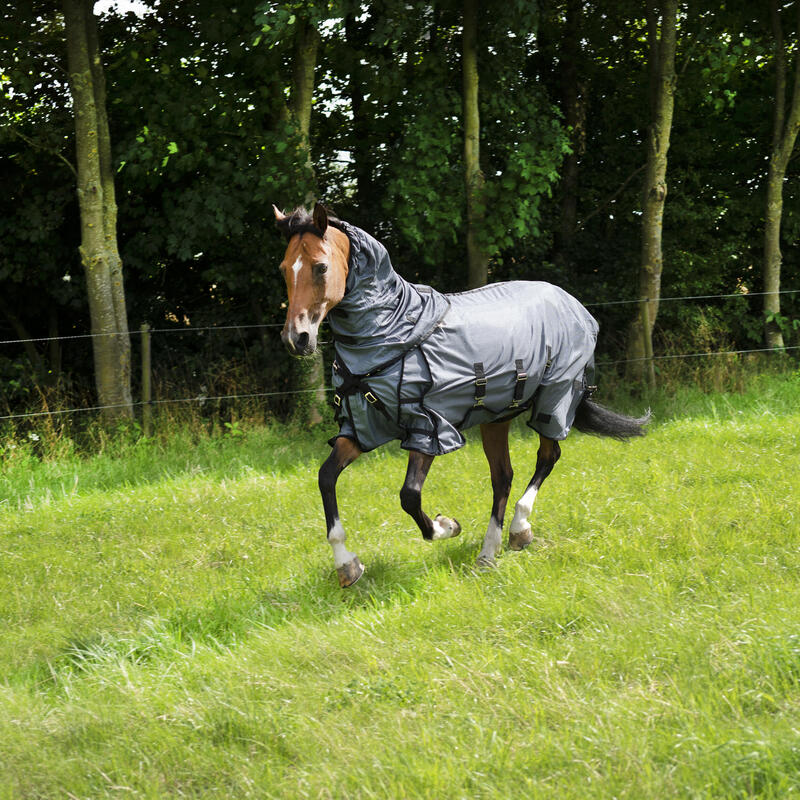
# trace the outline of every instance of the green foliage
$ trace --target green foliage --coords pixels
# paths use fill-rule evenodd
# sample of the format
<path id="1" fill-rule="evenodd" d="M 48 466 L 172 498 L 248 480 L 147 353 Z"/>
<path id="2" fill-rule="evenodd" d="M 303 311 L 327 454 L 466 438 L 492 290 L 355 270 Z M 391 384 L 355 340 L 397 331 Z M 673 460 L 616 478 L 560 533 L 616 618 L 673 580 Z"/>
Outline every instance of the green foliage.
<path id="1" fill-rule="evenodd" d="M 453 2 L 368 4 L 249 0 L 230 8 L 205 0 L 151 6 L 143 16 L 108 12 L 101 23 L 117 181 L 120 236 L 132 328 L 145 320 L 162 327 L 282 321 L 285 288 L 275 267 L 284 247 L 273 226 L 271 203 L 289 209 L 317 188 L 336 213 L 382 238 L 403 275 L 450 292 L 462 288 L 466 276 L 461 114 L 461 6 Z M 483 245 L 492 255 L 490 278 L 552 279 L 588 303 L 630 299 L 639 258 L 642 165 L 648 115 L 647 28 L 641 3 L 619 0 L 603 15 L 584 4 L 515 2 L 480 4 L 479 49 L 482 170 L 485 175 Z M 738 292 L 751 297 L 700 304 L 697 313 L 720 314 L 726 342 L 739 349 L 761 344 L 764 318 L 755 293 L 760 291 L 765 157 L 769 149 L 774 71 L 771 33 L 752 4 L 737 1 L 720 7 L 703 3 L 684 4 L 679 41 L 675 120 L 669 159 L 662 293 L 667 296 Z M 86 332 L 88 315 L 79 260 L 71 111 L 64 81 L 62 22 L 53 5 L 35 0 L 0 12 L 0 181 L 0 292 L 16 319 L 0 311 L 0 339 Z M 164 350 L 172 369 L 199 376 L 227 374 L 244 358 L 272 391 L 287 388 L 291 368 L 275 336 L 248 333 L 214 347 L 201 337 L 172 338 Z M 76 343 L 55 347 L 35 342 L 41 376 L 28 369 L 32 353 L 6 345 L 2 351 L 3 401 L 16 409 L 39 400 L 41 384 L 51 380 L 78 399 L 93 391 L 87 349 Z M 311 134 L 314 177 L 287 111 L 295 32 L 307 20 L 321 30 Z M 783 286 L 796 289 L 800 282 L 797 158 L 784 181 Z M 631 306 L 600 306 L 601 351 L 618 357 Z M 699 318 L 693 305 L 663 305 L 658 318 L 661 341 L 671 343 Z M 575 198 L 578 227 L 557 243 L 567 192 L 564 159 L 574 144 L 578 158 Z M 565 125 L 567 66 L 574 67 L 584 117 L 585 151 Z M 796 295 L 783 295 L 780 315 L 790 327 L 800 314 Z M 577 52 L 564 59 L 569 16 L 577 14 Z M 786 21 L 787 46 L 794 47 L 797 31 Z"/>

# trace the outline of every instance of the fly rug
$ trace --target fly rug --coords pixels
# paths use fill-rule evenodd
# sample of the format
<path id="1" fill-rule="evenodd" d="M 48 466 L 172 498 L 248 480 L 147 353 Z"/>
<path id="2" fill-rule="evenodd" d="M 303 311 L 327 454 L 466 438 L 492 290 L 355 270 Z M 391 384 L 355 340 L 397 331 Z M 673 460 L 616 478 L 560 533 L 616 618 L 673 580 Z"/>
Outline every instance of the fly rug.
<path id="1" fill-rule="evenodd" d="M 288 311 L 281 338 L 291 354 L 301 357 L 315 353 L 319 326 L 326 316 L 334 338 L 333 387 L 339 433 L 330 441 L 332 452 L 320 469 L 319 481 L 329 541 L 341 587 L 351 586 L 365 571 L 357 556 L 347 549 L 336 498 L 336 483 L 341 472 L 361 454 L 397 438 L 409 453 L 408 468 L 400 496 L 402 508 L 415 520 L 426 540 L 455 537 L 462 531 L 457 519 L 439 515 L 432 519 L 422 510 L 421 491 L 434 457 L 464 446 L 464 429 L 480 424 L 484 450 L 489 463 L 493 495 L 490 523 L 477 559 L 478 566 L 492 566 L 501 547 L 503 522 L 513 474 L 508 447 L 510 419 L 530 409 L 529 426 L 539 433 L 540 441 L 534 474 L 516 506 L 507 537 L 510 550 L 521 550 L 534 540 L 529 519 L 537 493 L 560 456 L 560 444 L 573 426 L 583 432 L 622 439 L 642 435 L 650 413 L 637 420 L 608 410 L 592 400 L 593 357 L 599 324 L 575 298 L 556 286 L 542 282 L 515 281 L 495 284 L 458 294 L 443 294 L 429 287 L 409 283 L 393 270 L 386 248 L 363 230 L 331 217 L 319 203 L 311 215 L 301 207 L 288 215 L 274 207 L 277 225 L 289 242 L 281 266 L 288 292 Z"/>

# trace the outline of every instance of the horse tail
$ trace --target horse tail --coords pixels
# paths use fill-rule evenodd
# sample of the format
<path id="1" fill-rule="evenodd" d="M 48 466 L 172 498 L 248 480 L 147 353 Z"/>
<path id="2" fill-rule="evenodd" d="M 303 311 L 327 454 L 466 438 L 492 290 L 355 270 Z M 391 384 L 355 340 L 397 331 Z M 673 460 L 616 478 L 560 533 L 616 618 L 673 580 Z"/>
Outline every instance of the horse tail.
<path id="1" fill-rule="evenodd" d="M 586 392 L 577 408 L 573 426 L 581 432 L 593 435 L 624 440 L 636 436 L 643 436 L 646 432 L 644 428 L 652 418 L 649 408 L 643 417 L 637 418 L 630 417 L 610 410 L 590 399 L 592 393 Z"/>

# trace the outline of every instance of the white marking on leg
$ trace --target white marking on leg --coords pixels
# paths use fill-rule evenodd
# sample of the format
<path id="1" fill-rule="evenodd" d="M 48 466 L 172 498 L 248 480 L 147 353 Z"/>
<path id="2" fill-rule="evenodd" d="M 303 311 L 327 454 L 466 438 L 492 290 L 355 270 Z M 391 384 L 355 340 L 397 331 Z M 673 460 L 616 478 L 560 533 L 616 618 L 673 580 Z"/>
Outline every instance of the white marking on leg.
<path id="1" fill-rule="evenodd" d="M 490 520 L 483 544 L 482 548 L 477 558 L 478 562 L 493 562 L 501 548 L 502 538 L 502 528 L 493 515 Z"/>
<path id="2" fill-rule="evenodd" d="M 341 522 L 337 519 L 328 533 L 327 537 L 333 551 L 334 562 L 337 569 L 350 562 L 357 556 L 346 549 L 345 544 L 346 535 Z"/>
<path id="3" fill-rule="evenodd" d="M 533 507 L 538 491 L 536 487 L 531 486 L 525 492 L 515 506 L 515 514 L 510 526 L 511 533 L 521 533 L 527 531 L 530 527 L 528 519 L 532 511 Z"/>

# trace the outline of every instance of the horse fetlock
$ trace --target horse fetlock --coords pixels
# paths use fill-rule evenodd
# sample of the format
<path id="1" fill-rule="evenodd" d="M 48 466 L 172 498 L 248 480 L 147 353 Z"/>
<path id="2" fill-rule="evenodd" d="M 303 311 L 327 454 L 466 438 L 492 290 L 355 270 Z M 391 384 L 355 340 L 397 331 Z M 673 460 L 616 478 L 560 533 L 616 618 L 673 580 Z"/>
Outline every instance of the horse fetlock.
<path id="1" fill-rule="evenodd" d="M 457 536 L 461 533 L 462 529 L 460 524 L 457 520 L 449 518 L 440 514 L 433 520 L 433 534 L 431 538 L 435 540 L 450 538 Z"/>
<path id="2" fill-rule="evenodd" d="M 345 588 L 352 586 L 363 575 L 365 568 L 361 563 L 357 556 L 353 556 L 352 560 L 337 567 L 337 575 L 340 587 Z"/>

